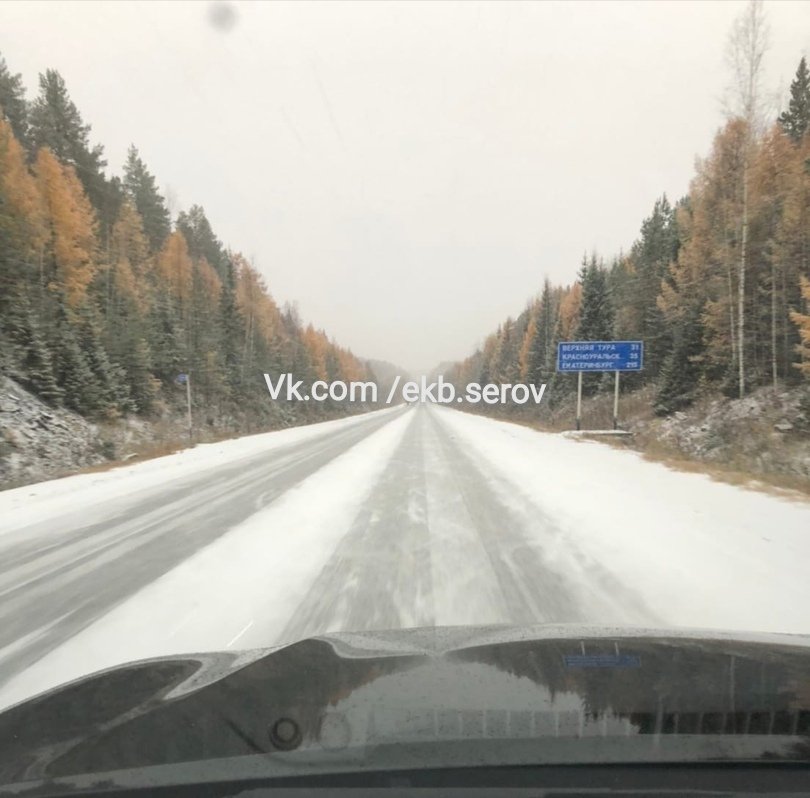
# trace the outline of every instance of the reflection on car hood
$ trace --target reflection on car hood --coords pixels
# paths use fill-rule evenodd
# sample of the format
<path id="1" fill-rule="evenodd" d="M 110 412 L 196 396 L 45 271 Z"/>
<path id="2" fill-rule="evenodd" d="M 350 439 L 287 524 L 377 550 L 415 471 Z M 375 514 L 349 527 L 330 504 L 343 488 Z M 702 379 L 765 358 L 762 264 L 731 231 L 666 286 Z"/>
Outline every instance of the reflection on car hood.
<path id="1" fill-rule="evenodd" d="M 23 702 L 0 715 L 0 784 L 71 778 L 81 774 L 93 774 L 194 763 L 228 762 L 233 776 L 234 758 L 252 757 L 279 774 L 462 764 L 701 760 L 810 759 L 810 638 L 790 635 L 751 635 L 561 626 L 440 628 L 325 635 L 274 649 L 236 653 L 216 653 L 147 660 L 104 671 Z"/>

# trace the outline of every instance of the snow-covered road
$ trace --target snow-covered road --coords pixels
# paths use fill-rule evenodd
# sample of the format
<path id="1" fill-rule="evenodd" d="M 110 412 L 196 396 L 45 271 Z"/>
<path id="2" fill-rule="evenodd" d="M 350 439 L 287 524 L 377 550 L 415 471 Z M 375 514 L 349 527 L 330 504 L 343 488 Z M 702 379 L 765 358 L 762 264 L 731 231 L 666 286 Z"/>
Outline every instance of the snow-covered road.
<path id="1" fill-rule="evenodd" d="M 133 659 L 211 649 L 267 647 L 323 632 L 456 624 L 515 623 L 584 623 L 810 632 L 810 505 L 748 491 L 646 462 L 634 453 L 542 433 L 436 406 L 387 409 L 364 416 L 205 446 L 139 465 L 19 488 L 0 495 L 0 707 L 84 673 Z"/>

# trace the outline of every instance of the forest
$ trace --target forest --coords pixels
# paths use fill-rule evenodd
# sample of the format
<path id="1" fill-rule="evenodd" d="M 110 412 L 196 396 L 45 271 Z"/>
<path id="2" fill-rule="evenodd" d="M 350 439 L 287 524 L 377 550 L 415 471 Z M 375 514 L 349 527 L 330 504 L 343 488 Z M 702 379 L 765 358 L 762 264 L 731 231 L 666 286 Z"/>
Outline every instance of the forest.
<path id="1" fill-rule="evenodd" d="M 91 419 L 114 419 L 127 414 L 155 417 L 183 404 L 178 375 L 192 374 L 195 403 L 212 418 L 233 418 L 235 427 L 260 424 L 270 410 L 262 374 L 290 373 L 303 380 L 375 380 L 373 367 L 299 317 L 293 306 L 278 307 L 255 264 L 221 243 L 202 207 L 195 204 L 172 219 L 157 180 L 133 145 L 119 175 L 108 176 L 103 147 L 94 141 L 59 72 L 49 69 L 39 76 L 38 96 L 28 101 L 24 84 L 0 56 L 0 370 L 53 406 L 65 406 Z M 606 260 L 595 253 L 584 255 L 575 282 L 556 286 L 547 279 L 523 311 L 503 321 L 470 356 L 444 370 L 458 388 L 469 382 L 546 383 L 550 407 L 568 401 L 575 381 L 556 375 L 556 347 L 563 340 L 641 339 L 645 346 L 644 371 L 623 378 L 623 391 L 653 386 L 655 413 L 666 416 L 709 394 L 743 397 L 760 386 L 810 386 L 810 69 L 800 58 L 784 109 L 772 113 L 761 88 L 766 26 L 762 4 L 750 3 L 729 39 L 732 86 L 726 117 L 706 156 L 699 159 L 687 195 L 673 202 L 664 195 L 655 202 L 630 249 Z M 347 409 L 315 403 L 295 410 L 301 421 Z M 612 375 L 585 375 L 585 394 L 611 389 Z"/>
<path id="2" fill-rule="evenodd" d="M 624 391 L 653 386 L 655 414 L 664 416 L 687 407 L 703 395 L 721 395 L 740 399 L 760 386 L 810 386 L 810 240 L 810 74 L 805 57 L 800 60 L 790 87 L 788 107 L 767 120 L 760 86 L 765 24 L 761 5 L 753 2 L 737 23 L 730 40 L 736 91 L 729 112 L 706 157 L 699 159 L 687 195 L 674 202 L 661 195 L 641 224 L 639 236 L 629 249 L 607 261 L 596 254 L 584 255 L 575 282 L 561 287 L 546 280 L 538 293 L 520 313 L 503 321 L 471 356 L 444 371 L 458 388 L 470 381 L 547 383 L 551 408 L 569 400 L 576 380 L 555 372 L 558 341 L 643 340 L 645 348 L 644 371 L 623 376 Z M 591 395 L 613 388 L 613 374 L 584 374 L 584 392 Z"/>
<path id="3" fill-rule="evenodd" d="M 179 375 L 192 374 L 194 405 L 204 409 L 209 424 L 226 417 L 233 428 L 259 428 L 271 415 L 262 373 L 292 373 L 305 381 L 374 379 L 368 364 L 331 340 L 324 331 L 302 323 L 294 307 L 278 307 L 255 265 L 238 252 L 223 247 L 202 207 L 194 205 L 171 220 L 165 197 L 136 147 L 131 145 L 120 175 L 107 176 L 103 146 L 91 141 L 91 129 L 77 109 L 59 72 L 49 69 L 39 76 L 39 94 L 29 102 L 20 74 L 14 74 L 0 54 L 0 370 L 53 407 L 66 407 L 90 419 L 113 420 L 129 413 L 153 418 L 185 405 L 185 390 L 177 385 Z M 287 409 L 295 423 L 348 411 L 348 406 L 313 403 Z"/>

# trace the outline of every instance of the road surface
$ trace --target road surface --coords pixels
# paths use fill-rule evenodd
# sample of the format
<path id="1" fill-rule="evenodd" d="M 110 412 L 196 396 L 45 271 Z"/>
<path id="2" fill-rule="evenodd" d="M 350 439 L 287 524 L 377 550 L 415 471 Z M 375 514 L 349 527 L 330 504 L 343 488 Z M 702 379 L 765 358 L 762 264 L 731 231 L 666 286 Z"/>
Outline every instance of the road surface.
<path id="1" fill-rule="evenodd" d="M 7 646 L 6 654 L 0 661 L 0 684 L 137 591 L 182 562 L 391 420 L 372 415 L 354 427 L 329 429 L 317 438 L 275 450 L 272 456 L 258 454 L 166 484 L 106 513 L 97 507 L 81 508 L 65 517 L 22 526 L 12 535 L 0 536 L 0 655 Z M 58 525 L 58 534 L 42 535 Z M 43 633 L 31 635 L 32 628 Z"/>
<path id="2" fill-rule="evenodd" d="M 700 475 L 676 473 L 600 444 L 576 442 L 444 408 L 423 406 L 392 409 L 321 425 L 230 442 L 100 475 L 84 475 L 0 493 L 0 604 L 0 704 L 6 704 L 73 677 L 130 659 L 208 649 L 268 647 L 324 632 L 475 623 L 582 623 L 660 626 L 676 625 L 803 632 L 810 591 L 801 566 L 810 554 L 810 512 L 807 505 L 715 483 Z"/>

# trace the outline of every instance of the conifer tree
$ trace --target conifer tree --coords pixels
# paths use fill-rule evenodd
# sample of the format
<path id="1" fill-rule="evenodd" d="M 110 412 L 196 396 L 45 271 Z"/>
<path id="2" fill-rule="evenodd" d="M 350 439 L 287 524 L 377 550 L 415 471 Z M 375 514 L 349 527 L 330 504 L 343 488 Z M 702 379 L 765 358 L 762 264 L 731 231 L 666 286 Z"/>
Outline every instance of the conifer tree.
<path id="1" fill-rule="evenodd" d="M 133 144 L 129 149 L 122 184 L 123 191 L 139 214 L 152 252 L 158 252 L 171 232 L 170 216 L 164 199 L 158 190 L 154 177 L 147 168 Z"/>
<path id="2" fill-rule="evenodd" d="M 810 126 L 810 73 L 804 56 L 799 63 L 795 77 L 790 86 L 790 99 L 788 109 L 779 116 L 779 123 L 792 140 L 798 143 L 804 136 Z"/>
<path id="3" fill-rule="evenodd" d="M 221 348 L 227 383 L 229 387 L 231 395 L 236 391 L 240 381 L 241 373 L 241 344 L 245 336 L 244 319 L 237 304 L 236 289 L 236 276 L 233 258 L 229 254 L 226 259 L 219 304 L 219 310 L 222 326 L 222 335 Z"/>
<path id="4" fill-rule="evenodd" d="M 177 230 L 185 236 L 190 255 L 194 258 L 204 258 L 215 270 L 219 276 L 223 278 L 226 268 L 226 260 L 225 253 L 221 243 L 214 233 L 202 207 L 198 205 L 193 205 L 188 212 L 181 212 L 178 217 L 176 225 Z"/>
<path id="5" fill-rule="evenodd" d="M 7 371 L 25 387 L 51 406 L 59 405 L 64 395 L 53 369 L 51 354 L 46 338 L 41 329 L 36 315 L 32 310 L 26 296 L 22 296 L 5 312 L 3 320 L 4 335 L 7 345 L 5 354 L 14 355 L 13 361 L 7 365 Z"/>
<path id="6" fill-rule="evenodd" d="M 70 97 L 64 80 L 56 70 L 49 69 L 39 77 L 40 93 L 32 105 L 29 116 L 31 145 L 34 151 L 47 147 L 61 163 L 74 169 L 84 189 L 102 224 L 102 232 L 105 236 L 115 219 L 121 199 L 120 181 L 107 181 L 104 171 L 106 166 L 101 145 L 91 145 L 89 141 L 90 125 L 84 123 L 78 110 Z"/>
<path id="7" fill-rule="evenodd" d="M 701 372 L 700 365 L 703 349 L 701 320 L 702 314 L 699 304 L 686 309 L 674 323 L 672 349 L 662 364 L 660 385 L 655 400 L 655 412 L 660 415 L 667 415 L 688 406 L 695 400 L 701 381 Z"/>
<path id="8" fill-rule="evenodd" d="M 796 350 L 800 357 L 799 362 L 795 364 L 797 369 L 806 377 L 810 377 L 810 313 L 801 313 L 797 311 L 791 311 L 791 318 L 798 329 L 800 341 L 796 346 Z M 801 293 L 804 305 L 810 308 L 810 279 L 803 276 L 800 279 Z"/>
<path id="9" fill-rule="evenodd" d="M 592 256 L 589 262 L 584 259 L 579 274 L 579 280 L 582 288 L 582 292 L 576 336 L 578 340 L 589 341 L 609 340 L 612 336 L 613 326 L 613 311 L 605 268 L 597 263 L 596 257 Z"/>
<path id="10" fill-rule="evenodd" d="M 28 117 L 28 111 L 24 88 L 21 75 L 11 73 L 4 58 L 0 54 L 0 119 L 5 119 L 10 125 L 16 139 L 22 146 L 27 147 L 29 130 Z"/>

